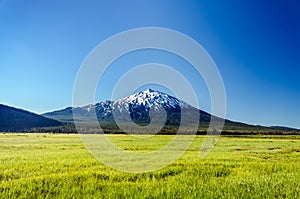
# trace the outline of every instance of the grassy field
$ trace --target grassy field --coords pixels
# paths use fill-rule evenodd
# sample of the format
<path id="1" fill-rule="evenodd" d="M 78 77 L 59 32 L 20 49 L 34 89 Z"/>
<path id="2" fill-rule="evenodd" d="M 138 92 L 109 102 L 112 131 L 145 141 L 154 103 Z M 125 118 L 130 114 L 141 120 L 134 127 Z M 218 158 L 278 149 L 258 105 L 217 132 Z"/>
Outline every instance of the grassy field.
<path id="1" fill-rule="evenodd" d="M 4 134 L 0 135 L 0 198 L 128 198 L 300 198 L 300 136 L 269 136 L 235 137 L 221 137 L 212 152 L 204 159 L 199 158 L 199 149 L 205 136 L 197 136 L 193 143 L 182 157 L 167 167 L 154 172 L 137 174 L 127 173 L 111 169 L 98 161 L 86 150 L 78 135 L 61 134 L 57 135 L 43 134 Z M 170 136 L 161 135 L 151 140 L 146 144 L 142 144 L 137 141 L 129 142 L 130 136 L 124 135 L 109 135 L 109 139 L 119 146 L 128 150 L 137 151 L 141 146 L 143 150 L 154 150 L 163 146 L 170 141 Z"/>

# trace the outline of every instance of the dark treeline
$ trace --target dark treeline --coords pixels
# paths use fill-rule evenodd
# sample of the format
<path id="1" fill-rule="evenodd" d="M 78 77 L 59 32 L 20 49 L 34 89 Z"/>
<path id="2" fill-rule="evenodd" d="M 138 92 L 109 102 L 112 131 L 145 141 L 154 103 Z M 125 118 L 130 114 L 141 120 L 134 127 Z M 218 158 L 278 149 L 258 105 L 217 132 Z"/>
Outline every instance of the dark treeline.
<path id="1" fill-rule="evenodd" d="M 99 124 L 93 124 L 83 123 L 79 125 L 76 130 L 75 125 L 71 123 L 61 126 L 42 127 L 38 127 L 24 130 L 19 132 L 36 133 L 34 132 L 49 133 L 64 133 L 68 134 L 87 133 L 98 134 L 96 133 L 113 134 L 151 134 L 155 133 L 160 135 L 164 135 L 185 134 L 185 135 L 192 134 L 203 135 L 210 134 L 214 135 L 219 133 L 213 129 L 210 133 L 208 130 L 209 123 L 201 123 L 198 128 L 198 130 L 193 129 L 189 126 L 183 127 L 182 126 L 180 131 L 178 125 L 165 125 L 158 133 L 154 132 L 157 130 L 155 127 L 151 128 L 147 128 L 147 130 L 143 131 L 137 130 L 130 125 L 123 125 L 123 130 L 118 127 L 115 123 L 109 122 L 103 122 Z M 299 130 L 276 128 L 264 127 L 260 126 L 246 125 L 242 124 L 239 126 L 234 125 L 234 126 L 225 123 L 225 125 L 220 134 L 223 135 L 286 135 L 291 135 L 300 134 Z"/>

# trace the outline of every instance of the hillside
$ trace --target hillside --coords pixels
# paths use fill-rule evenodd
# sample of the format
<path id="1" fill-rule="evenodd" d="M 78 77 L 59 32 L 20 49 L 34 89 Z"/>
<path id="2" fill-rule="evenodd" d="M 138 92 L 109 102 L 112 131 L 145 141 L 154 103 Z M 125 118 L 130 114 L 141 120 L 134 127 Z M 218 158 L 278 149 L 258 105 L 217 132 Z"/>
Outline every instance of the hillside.
<path id="1" fill-rule="evenodd" d="M 23 131 L 36 127 L 42 127 L 59 126 L 63 125 L 63 123 L 59 121 L 41 116 L 34 113 L 30 112 L 20 109 L 15 108 L 0 104 L 0 131 Z"/>

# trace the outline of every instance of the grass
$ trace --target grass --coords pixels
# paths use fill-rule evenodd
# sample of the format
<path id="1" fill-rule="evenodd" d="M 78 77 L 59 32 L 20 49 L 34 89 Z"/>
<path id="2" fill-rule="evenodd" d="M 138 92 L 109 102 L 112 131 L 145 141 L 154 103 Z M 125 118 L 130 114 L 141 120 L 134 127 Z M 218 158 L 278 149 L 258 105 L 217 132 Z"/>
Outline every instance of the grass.
<path id="1" fill-rule="evenodd" d="M 234 137 L 224 136 L 220 138 L 213 151 L 203 159 L 199 159 L 199 152 L 204 136 L 197 136 L 188 150 L 176 161 L 163 169 L 153 172 L 135 174 L 118 171 L 110 168 L 97 161 L 85 148 L 78 135 L 56 134 L 4 134 L 0 135 L 0 198 L 300 198 L 300 136 L 254 136 Z M 109 135 L 109 139 L 118 146 L 130 151 L 148 150 L 149 151 L 158 149 L 170 141 L 170 136 L 160 135 L 148 141 L 136 139 L 126 135 Z"/>

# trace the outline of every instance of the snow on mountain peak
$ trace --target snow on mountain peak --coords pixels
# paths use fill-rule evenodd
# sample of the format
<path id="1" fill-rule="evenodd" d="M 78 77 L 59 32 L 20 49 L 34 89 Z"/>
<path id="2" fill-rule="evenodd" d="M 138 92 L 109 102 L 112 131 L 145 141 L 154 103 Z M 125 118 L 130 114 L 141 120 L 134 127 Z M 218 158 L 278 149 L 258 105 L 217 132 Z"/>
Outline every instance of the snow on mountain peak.
<path id="1" fill-rule="evenodd" d="M 146 89 L 137 93 L 121 99 L 115 101 L 113 104 L 118 106 L 118 108 L 121 108 L 121 105 L 125 106 L 125 108 L 128 108 L 130 103 L 130 106 L 144 106 L 147 110 L 152 107 L 156 110 L 162 108 L 162 107 L 167 108 L 175 108 L 186 107 L 189 105 L 182 101 L 181 101 L 176 98 L 164 93 L 150 89 Z"/>

